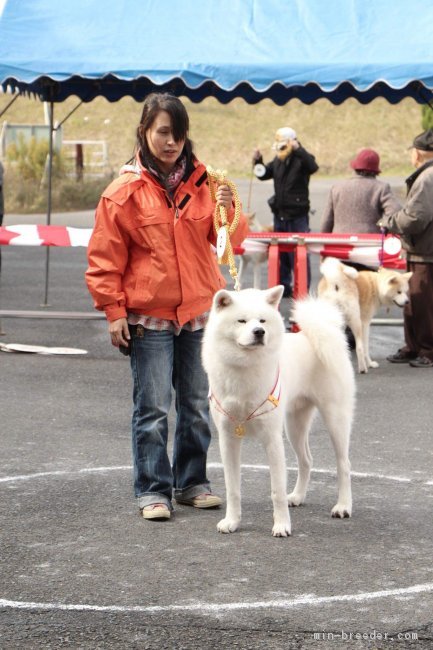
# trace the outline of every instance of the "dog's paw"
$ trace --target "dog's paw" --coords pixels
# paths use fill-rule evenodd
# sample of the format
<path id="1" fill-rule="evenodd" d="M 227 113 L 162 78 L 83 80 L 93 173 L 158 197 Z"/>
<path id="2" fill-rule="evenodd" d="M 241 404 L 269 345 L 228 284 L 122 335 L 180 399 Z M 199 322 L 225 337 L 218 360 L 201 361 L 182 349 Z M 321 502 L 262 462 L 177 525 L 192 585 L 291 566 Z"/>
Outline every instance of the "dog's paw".
<path id="1" fill-rule="evenodd" d="M 291 528 L 290 521 L 286 522 L 280 523 L 275 523 L 272 529 L 272 536 L 277 537 L 287 537 L 291 535 Z"/>
<path id="2" fill-rule="evenodd" d="M 296 507 L 302 505 L 304 498 L 303 496 L 295 492 L 291 492 L 287 497 L 289 507 Z"/>
<path id="3" fill-rule="evenodd" d="M 337 503 L 333 508 L 331 512 L 331 516 L 334 518 L 350 518 L 352 513 L 352 509 L 351 505 L 346 505 Z"/>
<path id="4" fill-rule="evenodd" d="M 217 526 L 217 530 L 222 533 L 230 533 L 234 532 L 239 529 L 240 520 L 230 519 L 226 517 L 218 522 Z"/>
<path id="5" fill-rule="evenodd" d="M 369 362 L 369 367 L 374 368 L 374 369 L 379 367 L 379 363 L 375 361 L 371 360 Z"/>

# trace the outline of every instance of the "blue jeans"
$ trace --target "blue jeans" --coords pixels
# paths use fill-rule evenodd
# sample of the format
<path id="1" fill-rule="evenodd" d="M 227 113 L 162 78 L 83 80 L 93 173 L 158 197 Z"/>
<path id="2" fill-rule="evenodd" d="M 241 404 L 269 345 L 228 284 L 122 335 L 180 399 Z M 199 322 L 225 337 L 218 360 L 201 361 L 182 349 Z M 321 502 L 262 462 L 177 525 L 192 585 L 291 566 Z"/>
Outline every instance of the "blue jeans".
<path id="1" fill-rule="evenodd" d="M 274 232 L 286 232 L 295 233 L 310 232 L 309 223 L 309 219 L 308 214 L 289 219 L 287 218 L 281 219 L 274 216 Z M 284 296 L 288 297 L 292 295 L 292 275 L 294 268 L 294 253 L 280 253 L 280 283 L 285 287 Z M 310 287 L 311 277 L 311 269 L 309 256 L 307 256 L 307 278 L 308 288 Z"/>
<path id="2" fill-rule="evenodd" d="M 209 425 L 208 382 L 201 361 L 201 346 L 203 330 L 192 332 L 184 330 L 177 336 L 167 331 L 154 331 L 138 326 L 130 326 L 131 338 L 131 365 L 133 380 L 132 444 L 134 473 L 134 489 L 140 508 L 155 503 L 165 503 L 170 509 L 173 492 L 175 497 L 191 498 L 205 492 L 210 492 L 210 486 L 206 476 L 207 453 L 211 437 Z M 172 466 L 168 457 L 167 447 L 168 433 L 168 415 L 172 399 L 172 385 L 175 391 L 176 421 L 174 436 Z"/>

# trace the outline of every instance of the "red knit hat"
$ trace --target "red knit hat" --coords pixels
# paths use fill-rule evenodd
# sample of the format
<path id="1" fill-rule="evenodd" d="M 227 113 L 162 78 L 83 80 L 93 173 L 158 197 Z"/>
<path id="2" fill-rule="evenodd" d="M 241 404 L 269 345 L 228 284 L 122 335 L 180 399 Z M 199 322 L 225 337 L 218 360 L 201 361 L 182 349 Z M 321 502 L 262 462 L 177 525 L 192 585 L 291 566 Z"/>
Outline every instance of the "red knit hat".
<path id="1" fill-rule="evenodd" d="M 382 171 L 379 168 L 380 159 L 379 154 L 375 151 L 371 149 L 362 149 L 357 155 L 354 160 L 350 161 L 350 166 L 357 171 L 366 171 L 378 174 Z"/>

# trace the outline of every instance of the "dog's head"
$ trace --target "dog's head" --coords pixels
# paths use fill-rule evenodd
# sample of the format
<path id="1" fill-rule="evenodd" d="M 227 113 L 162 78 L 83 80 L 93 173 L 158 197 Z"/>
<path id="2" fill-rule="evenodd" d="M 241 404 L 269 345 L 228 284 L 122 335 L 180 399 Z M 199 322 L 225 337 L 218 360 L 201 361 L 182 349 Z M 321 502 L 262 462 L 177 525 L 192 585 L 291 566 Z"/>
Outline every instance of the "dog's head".
<path id="1" fill-rule="evenodd" d="M 214 345 L 218 347 L 220 354 L 225 354 L 230 357 L 236 357 L 253 354 L 266 349 L 267 354 L 279 349 L 285 329 L 283 320 L 278 310 L 283 293 L 283 286 L 278 286 L 267 290 L 247 289 L 237 292 L 221 290 L 216 293 L 214 298 L 208 325 L 206 329 L 206 336 L 213 335 L 214 339 Z"/>
<path id="2" fill-rule="evenodd" d="M 412 276 L 412 272 L 402 273 L 385 269 L 379 270 L 381 302 L 388 305 L 394 304 L 400 307 L 404 307 L 409 301 L 408 292 L 409 294 L 409 281 Z"/>
<path id="3" fill-rule="evenodd" d="M 253 230 L 254 227 L 257 226 L 256 215 L 255 211 L 250 213 L 244 213 L 244 215 L 246 219 L 248 224 L 249 230 Z"/>
<path id="4" fill-rule="evenodd" d="M 273 225 L 271 224 L 263 226 L 257 218 L 255 212 L 250 213 L 244 213 L 248 224 L 248 228 L 250 232 L 268 232 L 273 230 Z"/>

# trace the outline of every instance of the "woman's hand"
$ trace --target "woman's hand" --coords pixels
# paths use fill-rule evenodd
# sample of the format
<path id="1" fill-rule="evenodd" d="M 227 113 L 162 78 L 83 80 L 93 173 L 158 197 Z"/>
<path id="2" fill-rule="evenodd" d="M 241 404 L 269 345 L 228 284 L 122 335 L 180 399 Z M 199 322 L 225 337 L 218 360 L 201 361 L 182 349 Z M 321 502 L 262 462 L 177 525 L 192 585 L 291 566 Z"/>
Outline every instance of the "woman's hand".
<path id="1" fill-rule="evenodd" d="M 113 346 L 118 347 L 120 346 L 129 347 L 130 335 L 127 320 L 126 318 L 121 318 L 116 320 L 109 322 L 109 333 L 111 338 L 111 342 Z"/>
<path id="2" fill-rule="evenodd" d="M 221 206 L 228 210 L 232 207 L 232 202 L 233 198 L 231 190 L 228 185 L 219 185 L 216 191 L 216 199 L 217 205 Z"/>

